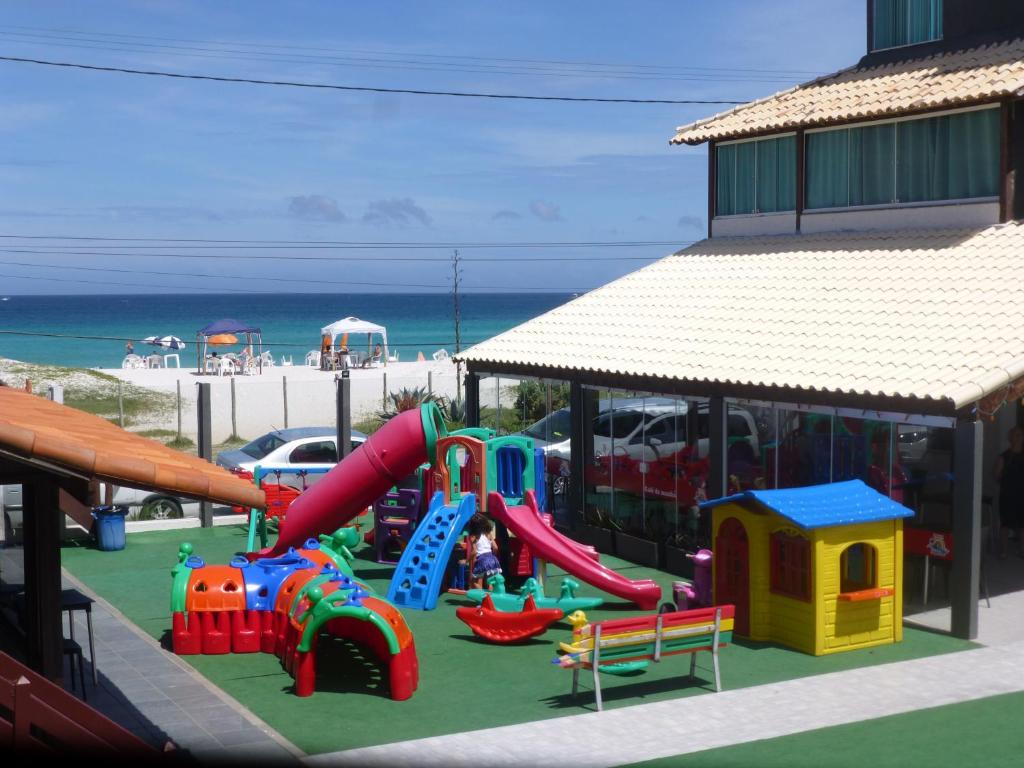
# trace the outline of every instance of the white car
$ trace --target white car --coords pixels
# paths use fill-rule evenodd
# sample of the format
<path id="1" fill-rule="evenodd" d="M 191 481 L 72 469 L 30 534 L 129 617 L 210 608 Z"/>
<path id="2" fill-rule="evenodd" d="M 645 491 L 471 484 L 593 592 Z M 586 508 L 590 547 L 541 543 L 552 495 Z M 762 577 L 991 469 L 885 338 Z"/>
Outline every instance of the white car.
<path id="1" fill-rule="evenodd" d="M 320 467 L 337 464 L 336 431 L 334 427 L 304 427 L 275 430 L 260 437 L 237 450 L 223 451 L 216 456 L 215 464 L 230 470 L 243 470 L 252 472 L 257 465 L 281 467 L 285 466 L 297 469 Z M 352 429 L 351 436 L 351 449 L 355 450 L 365 442 L 367 435 Z"/>
<path id="2" fill-rule="evenodd" d="M 617 400 L 614 408 L 609 409 L 609 401 L 601 401 L 593 429 L 594 452 L 595 458 L 613 453 L 650 461 L 675 453 L 686 446 L 687 416 L 687 402 L 660 398 Z M 544 450 L 550 471 L 554 459 L 570 462 L 570 409 L 559 409 L 524 430 L 523 434 L 534 439 L 536 445 Z M 757 428 L 753 416 L 746 410 L 734 406 L 729 408 L 727 433 L 730 443 L 739 438 L 749 442 L 755 458 L 760 456 Z M 700 402 L 697 409 L 697 452 L 699 458 L 707 457 L 709 449 L 709 412 L 707 403 Z"/>

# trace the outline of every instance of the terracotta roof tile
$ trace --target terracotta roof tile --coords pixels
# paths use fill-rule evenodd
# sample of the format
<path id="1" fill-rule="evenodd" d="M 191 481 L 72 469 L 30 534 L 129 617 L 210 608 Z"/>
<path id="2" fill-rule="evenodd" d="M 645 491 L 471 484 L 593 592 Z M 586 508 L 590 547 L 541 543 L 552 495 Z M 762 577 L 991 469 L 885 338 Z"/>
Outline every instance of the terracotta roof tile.
<path id="1" fill-rule="evenodd" d="M 670 143 L 698 144 L 711 140 L 721 140 L 798 127 L 809 127 L 832 122 L 885 117 L 931 108 L 954 107 L 997 100 L 1002 97 L 1020 94 L 1024 87 L 1024 39 L 1016 40 L 865 69 L 851 68 L 680 127 Z"/>
<path id="2" fill-rule="evenodd" d="M 0 450 L 14 455 L 43 461 L 91 477 L 121 485 L 205 500 L 254 507 L 264 507 L 265 495 L 250 482 L 236 478 L 227 471 L 204 460 L 176 451 L 161 444 L 121 429 L 100 418 L 12 388 L 0 387 Z"/>
<path id="3" fill-rule="evenodd" d="M 459 356 L 484 371 L 489 364 L 609 373 L 701 383 L 707 382 L 945 402 L 942 412 L 968 405 L 1024 376 L 1024 282 L 1018 279 L 1024 244 L 1024 224 L 1013 223 L 976 230 L 933 230 L 723 238 L 705 240 L 475 346 Z"/>

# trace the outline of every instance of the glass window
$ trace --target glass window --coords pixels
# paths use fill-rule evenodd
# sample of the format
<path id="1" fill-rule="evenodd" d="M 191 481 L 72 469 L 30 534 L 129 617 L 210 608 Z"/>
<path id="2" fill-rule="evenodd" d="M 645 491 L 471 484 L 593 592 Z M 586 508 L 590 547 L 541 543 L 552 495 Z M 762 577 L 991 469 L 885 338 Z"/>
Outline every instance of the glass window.
<path id="1" fill-rule="evenodd" d="M 724 144 L 716 148 L 716 216 L 732 215 L 795 210 L 796 178 L 796 136 L 781 137 Z"/>
<path id="2" fill-rule="evenodd" d="M 289 463 L 296 464 L 324 464 L 337 462 L 337 454 L 336 445 L 333 440 L 323 440 L 304 444 L 294 448 L 289 457 Z"/>
<path id="3" fill-rule="evenodd" d="M 244 453 L 256 459 L 261 459 L 265 457 L 270 453 L 286 443 L 285 439 L 274 433 L 269 433 L 242 447 L 240 450 Z"/>
<path id="4" fill-rule="evenodd" d="M 999 109 L 988 109 L 898 123 L 897 199 L 901 202 L 910 202 L 997 196 L 1000 146 Z"/>
<path id="5" fill-rule="evenodd" d="M 808 209 L 831 208 L 904 202 L 918 202 L 992 197 L 998 195 L 1000 139 L 999 109 L 985 109 L 935 117 L 811 133 L 806 137 L 806 204 Z"/>
<path id="6" fill-rule="evenodd" d="M 921 43 L 941 39 L 943 32 L 942 18 L 943 14 L 942 0 L 874 0 L 873 17 L 873 50 L 877 50 Z"/>
<path id="7" fill-rule="evenodd" d="M 620 439 L 629 437 L 644 420 L 645 416 L 643 410 L 622 409 L 624 410 L 615 409 L 610 412 L 602 415 L 595 420 L 594 427 L 594 435 L 600 437 Z"/>
<path id="8" fill-rule="evenodd" d="M 770 590 L 775 593 L 802 600 L 811 600 L 811 569 L 810 565 L 811 551 L 809 540 L 798 534 L 783 531 L 779 531 L 771 535 L 770 560 Z"/>

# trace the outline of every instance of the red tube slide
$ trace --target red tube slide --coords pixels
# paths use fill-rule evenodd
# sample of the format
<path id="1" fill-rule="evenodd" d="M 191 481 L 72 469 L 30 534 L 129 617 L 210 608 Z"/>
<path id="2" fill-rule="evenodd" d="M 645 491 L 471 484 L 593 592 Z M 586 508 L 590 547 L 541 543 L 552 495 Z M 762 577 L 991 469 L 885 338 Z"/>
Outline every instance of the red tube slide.
<path id="1" fill-rule="evenodd" d="M 655 610 L 661 598 L 661 587 L 653 580 L 630 580 L 596 562 L 579 549 L 575 543 L 563 536 L 545 523 L 538 510 L 535 497 L 532 492 L 527 492 L 525 497 L 526 505 L 509 508 L 500 494 L 493 492 L 488 495 L 488 512 L 491 517 L 505 525 L 508 529 L 527 544 L 534 555 L 561 568 L 571 575 L 605 592 L 634 603 L 643 610 Z"/>
<path id="2" fill-rule="evenodd" d="M 277 543 L 258 555 L 272 557 L 282 555 L 291 547 L 301 547 L 306 540 L 319 534 L 330 533 L 348 523 L 398 482 L 416 470 L 431 454 L 438 435 L 444 433 L 444 422 L 436 405 L 428 404 L 420 408 L 403 412 L 394 417 L 321 479 L 301 494 L 289 508 L 280 528 Z"/>

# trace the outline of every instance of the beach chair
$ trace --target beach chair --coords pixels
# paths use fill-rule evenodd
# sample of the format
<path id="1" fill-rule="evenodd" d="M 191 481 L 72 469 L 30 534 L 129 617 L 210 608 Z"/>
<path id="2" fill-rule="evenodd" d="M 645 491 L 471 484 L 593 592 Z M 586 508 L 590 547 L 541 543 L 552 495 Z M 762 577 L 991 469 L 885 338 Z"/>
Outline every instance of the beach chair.
<path id="1" fill-rule="evenodd" d="M 400 352 L 396 352 L 388 356 L 388 362 L 396 363 L 400 361 L 399 360 Z"/>
<path id="2" fill-rule="evenodd" d="M 134 354 L 130 354 L 125 356 L 122 362 L 122 369 L 139 369 L 145 367 L 141 356 Z"/>
<path id="3" fill-rule="evenodd" d="M 449 358 L 449 354 L 446 349 L 443 348 L 433 353 L 432 357 L 434 361 L 447 361 Z"/>
<path id="4" fill-rule="evenodd" d="M 274 367 L 275 363 L 273 355 L 268 351 L 266 351 L 261 354 L 259 358 L 262 362 L 262 367 Z"/>
<path id="5" fill-rule="evenodd" d="M 235 363 L 233 359 L 226 357 L 221 357 L 217 363 L 217 376 L 231 375 L 235 375 Z"/>
<path id="6" fill-rule="evenodd" d="M 321 354 L 319 350 L 311 350 L 306 354 L 305 361 L 305 365 L 308 367 L 319 368 L 321 364 Z"/>

